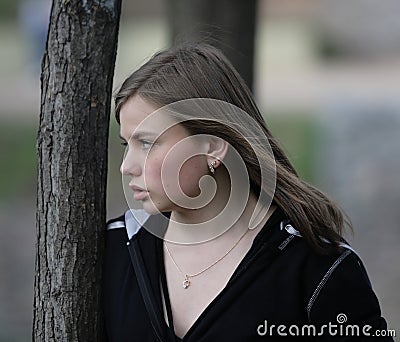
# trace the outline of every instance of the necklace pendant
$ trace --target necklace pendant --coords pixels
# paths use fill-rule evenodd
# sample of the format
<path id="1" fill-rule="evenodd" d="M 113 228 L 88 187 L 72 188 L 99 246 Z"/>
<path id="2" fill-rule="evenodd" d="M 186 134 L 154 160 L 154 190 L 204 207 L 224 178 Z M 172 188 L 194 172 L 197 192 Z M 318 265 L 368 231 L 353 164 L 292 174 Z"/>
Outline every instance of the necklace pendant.
<path id="1" fill-rule="evenodd" d="M 185 279 L 182 284 L 183 288 L 186 289 L 190 286 L 191 283 L 187 275 L 186 274 Z"/>

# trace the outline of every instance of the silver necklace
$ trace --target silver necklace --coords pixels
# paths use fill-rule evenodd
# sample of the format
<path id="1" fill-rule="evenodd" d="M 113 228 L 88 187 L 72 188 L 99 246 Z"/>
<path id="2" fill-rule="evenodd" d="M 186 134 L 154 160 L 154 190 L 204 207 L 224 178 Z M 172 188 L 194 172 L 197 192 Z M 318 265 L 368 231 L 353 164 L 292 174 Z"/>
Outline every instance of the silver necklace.
<path id="1" fill-rule="evenodd" d="M 246 229 L 246 230 L 239 239 L 224 255 L 202 270 L 196 273 L 192 274 L 188 274 L 182 271 L 180 267 L 178 266 L 171 253 L 164 239 L 164 245 L 172 261 L 178 270 L 182 275 L 184 279 L 182 283 L 182 288 L 187 289 L 191 284 L 190 278 L 192 278 L 199 275 L 203 273 L 209 269 L 227 256 L 238 244 L 243 238 L 250 229 Z"/>

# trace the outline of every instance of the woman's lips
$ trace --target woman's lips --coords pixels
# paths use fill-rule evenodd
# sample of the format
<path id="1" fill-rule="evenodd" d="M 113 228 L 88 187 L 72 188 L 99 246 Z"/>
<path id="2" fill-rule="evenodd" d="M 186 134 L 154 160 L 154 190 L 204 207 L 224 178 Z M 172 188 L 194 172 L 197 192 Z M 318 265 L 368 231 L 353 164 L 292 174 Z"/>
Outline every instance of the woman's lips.
<path id="1" fill-rule="evenodd" d="M 147 196 L 148 192 L 142 188 L 134 185 L 130 186 L 130 187 L 134 193 L 134 199 L 137 200 L 141 200 L 145 198 Z"/>
<path id="2" fill-rule="evenodd" d="M 148 192 L 144 190 L 134 190 L 134 199 L 137 200 L 142 200 L 146 197 L 147 197 Z"/>

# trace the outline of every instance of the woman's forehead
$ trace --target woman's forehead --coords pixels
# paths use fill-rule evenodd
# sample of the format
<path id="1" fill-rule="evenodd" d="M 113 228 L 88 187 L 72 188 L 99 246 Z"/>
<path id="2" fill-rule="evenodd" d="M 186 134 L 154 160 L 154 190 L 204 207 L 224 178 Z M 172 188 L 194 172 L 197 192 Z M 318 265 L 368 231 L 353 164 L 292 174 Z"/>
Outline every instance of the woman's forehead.
<path id="1" fill-rule="evenodd" d="M 160 135 L 171 127 L 177 124 L 177 123 L 168 112 L 158 108 L 142 99 L 140 96 L 136 95 L 129 99 L 122 107 L 120 111 L 120 136 L 126 138 L 134 135 L 135 137 L 149 135 Z"/>
<path id="2" fill-rule="evenodd" d="M 135 123 L 138 124 L 142 121 L 152 113 L 157 110 L 157 108 L 144 100 L 138 95 L 134 95 L 125 102 L 121 108 L 120 113 L 120 118 L 121 124 L 128 123 L 126 124 L 131 124 Z"/>

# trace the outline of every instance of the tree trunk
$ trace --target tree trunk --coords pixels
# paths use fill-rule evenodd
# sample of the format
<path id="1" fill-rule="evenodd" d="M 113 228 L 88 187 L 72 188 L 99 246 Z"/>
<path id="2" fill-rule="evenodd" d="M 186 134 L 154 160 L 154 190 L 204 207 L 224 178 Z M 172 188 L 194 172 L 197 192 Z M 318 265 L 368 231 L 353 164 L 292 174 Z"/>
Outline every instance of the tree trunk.
<path id="1" fill-rule="evenodd" d="M 36 259 L 33 326 L 32 341 L 104 341 L 101 299 L 101 277 L 106 214 L 107 151 L 112 84 L 116 52 L 121 0 L 53 0 L 46 50 L 42 64 L 40 124 L 37 143 L 38 152 L 37 249 Z"/>
<path id="2" fill-rule="evenodd" d="M 257 0 L 251 0 L 247 1 L 239 0 L 169 0 L 167 3 L 171 41 L 192 40 L 201 41 L 205 39 L 212 42 L 211 43 L 221 49 L 244 79 L 249 87 L 252 88 L 253 84 L 254 51 Z"/>

